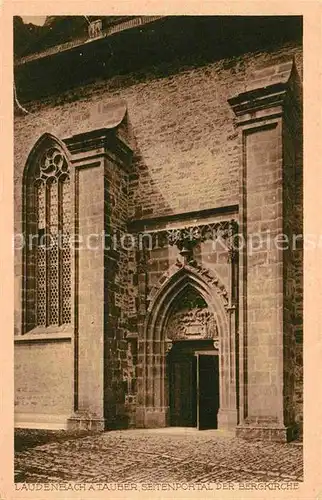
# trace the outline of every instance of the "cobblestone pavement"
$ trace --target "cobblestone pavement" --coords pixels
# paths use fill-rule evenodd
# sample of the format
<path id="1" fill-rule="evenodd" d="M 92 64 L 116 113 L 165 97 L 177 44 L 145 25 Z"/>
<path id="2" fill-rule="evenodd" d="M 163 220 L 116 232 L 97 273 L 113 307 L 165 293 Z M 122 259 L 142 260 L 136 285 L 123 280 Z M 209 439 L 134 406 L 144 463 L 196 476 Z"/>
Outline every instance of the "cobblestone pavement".
<path id="1" fill-rule="evenodd" d="M 254 442 L 245 441 L 217 431 L 203 431 L 169 428 L 171 429 L 112 431 L 84 437 L 74 437 L 62 442 L 52 442 L 15 453 L 15 482 L 61 482 L 65 481 L 78 482 L 112 483 L 117 482 L 151 483 L 190 482 L 196 483 L 228 481 L 232 482 L 251 481 L 303 481 L 303 450 L 301 444 L 291 443 L 287 444 Z"/>

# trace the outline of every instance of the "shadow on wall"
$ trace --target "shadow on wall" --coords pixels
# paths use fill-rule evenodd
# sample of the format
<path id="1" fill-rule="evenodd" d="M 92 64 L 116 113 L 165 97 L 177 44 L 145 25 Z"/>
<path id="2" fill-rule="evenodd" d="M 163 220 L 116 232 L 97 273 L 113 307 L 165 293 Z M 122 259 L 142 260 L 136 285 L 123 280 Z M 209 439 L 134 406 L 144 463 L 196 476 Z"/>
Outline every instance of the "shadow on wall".
<path id="1" fill-rule="evenodd" d="M 147 258 L 147 253 L 143 250 L 136 247 L 127 251 L 119 260 L 122 253 L 121 249 L 111 252 L 111 259 L 108 264 L 107 275 L 110 276 L 109 283 L 108 304 L 105 321 L 107 327 L 104 353 L 105 379 L 104 400 L 106 425 L 106 429 L 123 429 L 136 427 L 136 407 L 137 349 L 137 337 L 147 304 L 146 299 L 148 292 L 148 267 L 142 268 L 142 261 Z M 127 114 L 126 123 L 126 130 L 127 138 L 134 152 L 129 176 L 128 197 L 128 223 L 150 216 L 156 212 L 155 207 L 162 207 L 162 212 L 172 213 L 171 207 L 164 199 L 162 194 L 151 176 L 137 141 Z M 119 280 L 122 264 L 120 263 L 123 257 L 126 261 L 127 284 Z M 127 308 L 123 308 L 116 300 L 119 293 L 126 295 Z M 142 201 L 139 196 L 142 189 L 146 191 L 146 198 Z M 146 199 L 150 200 L 150 206 L 146 206 Z"/>

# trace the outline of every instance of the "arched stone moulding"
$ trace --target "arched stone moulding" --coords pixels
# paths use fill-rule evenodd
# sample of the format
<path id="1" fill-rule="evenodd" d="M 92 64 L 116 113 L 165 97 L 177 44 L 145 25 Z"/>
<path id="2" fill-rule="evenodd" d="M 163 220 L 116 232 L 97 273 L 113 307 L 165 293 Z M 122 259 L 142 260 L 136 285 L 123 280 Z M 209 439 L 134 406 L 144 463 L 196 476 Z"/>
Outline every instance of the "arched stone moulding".
<path id="1" fill-rule="evenodd" d="M 168 417 L 169 403 L 168 396 L 169 390 L 166 369 L 167 362 L 166 358 L 169 340 L 166 336 L 166 326 L 174 303 L 184 292 L 191 288 L 203 298 L 216 319 L 219 339 L 220 373 L 220 397 L 219 428 L 225 428 L 235 426 L 237 422 L 235 369 L 235 348 L 234 329 L 231 329 L 231 310 L 229 306 L 228 293 L 221 279 L 211 271 L 199 265 L 190 263 L 182 265 L 175 264 L 162 276 L 158 283 L 152 290 L 148 299 L 150 300 L 145 323 L 144 334 L 143 376 L 142 399 L 145 407 L 138 410 L 144 413 L 144 427 L 160 427 L 168 425 Z"/>
<path id="2" fill-rule="evenodd" d="M 163 274 L 159 280 L 153 287 L 147 299 L 149 303 L 147 312 L 149 313 L 154 308 L 157 301 L 159 291 L 162 292 L 167 281 L 179 272 L 183 270 L 186 273 L 191 273 L 192 275 L 201 276 L 204 282 L 211 284 L 217 287 L 217 291 L 222 297 L 224 307 L 228 307 L 229 301 L 226 287 L 218 274 L 194 262 L 195 263 L 190 262 L 189 264 L 176 263 L 169 267 L 169 269 Z M 147 322 L 148 320 L 148 314 L 147 316 Z"/>

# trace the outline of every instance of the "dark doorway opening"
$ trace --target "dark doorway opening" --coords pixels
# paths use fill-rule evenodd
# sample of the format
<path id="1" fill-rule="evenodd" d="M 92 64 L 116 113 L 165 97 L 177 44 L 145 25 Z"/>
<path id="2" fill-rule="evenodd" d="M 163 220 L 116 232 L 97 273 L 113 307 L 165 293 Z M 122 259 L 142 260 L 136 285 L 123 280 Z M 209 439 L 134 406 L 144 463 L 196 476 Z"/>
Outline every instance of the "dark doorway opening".
<path id="1" fill-rule="evenodd" d="M 220 404 L 219 397 L 219 359 L 218 352 L 214 349 L 212 341 L 184 341 L 180 342 L 176 342 L 168 356 L 168 368 L 170 419 L 170 426 L 195 427 L 202 429 L 216 429 L 218 425 L 217 416 Z"/>
<path id="2" fill-rule="evenodd" d="M 170 369 L 170 425 L 173 426 L 193 427 L 197 426 L 197 373 L 196 369 L 197 363 L 197 359 L 193 354 L 184 352 L 174 354 L 171 358 Z"/>
<path id="3" fill-rule="evenodd" d="M 199 391 L 198 418 L 198 429 L 216 429 L 218 426 L 219 394 L 219 355 L 208 355 L 200 354 L 198 357 L 198 387 Z"/>

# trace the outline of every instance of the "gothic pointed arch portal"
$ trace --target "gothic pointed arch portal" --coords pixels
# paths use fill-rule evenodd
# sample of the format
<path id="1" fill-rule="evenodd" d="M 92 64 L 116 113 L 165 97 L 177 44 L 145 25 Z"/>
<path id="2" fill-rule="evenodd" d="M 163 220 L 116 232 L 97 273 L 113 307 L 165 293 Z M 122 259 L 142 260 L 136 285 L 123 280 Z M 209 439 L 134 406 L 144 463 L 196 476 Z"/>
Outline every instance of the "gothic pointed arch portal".
<path id="1" fill-rule="evenodd" d="M 171 425 L 171 387 L 169 371 L 169 361 L 174 350 L 180 345 L 197 344 L 203 342 L 216 347 L 219 361 L 219 394 L 220 406 L 218 414 L 218 428 L 234 428 L 237 424 L 236 367 L 234 309 L 230 307 L 227 290 L 221 279 L 211 271 L 195 264 L 173 265 L 150 292 L 150 301 L 145 322 L 144 335 L 142 342 L 142 377 L 139 392 L 139 419 L 144 427 L 161 427 Z"/>

